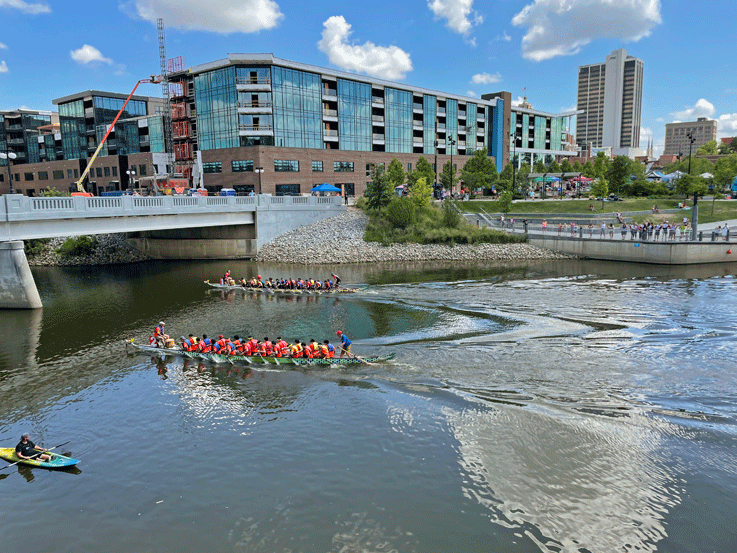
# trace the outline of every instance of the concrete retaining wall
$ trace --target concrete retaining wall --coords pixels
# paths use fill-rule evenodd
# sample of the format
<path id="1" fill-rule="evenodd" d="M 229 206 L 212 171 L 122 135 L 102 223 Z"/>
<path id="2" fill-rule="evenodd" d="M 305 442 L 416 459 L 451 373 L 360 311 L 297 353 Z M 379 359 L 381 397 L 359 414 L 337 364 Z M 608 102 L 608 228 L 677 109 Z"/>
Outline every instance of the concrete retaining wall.
<path id="1" fill-rule="evenodd" d="M 34 309 L 41 308 L 42 304 L 24 252 L 22 241 L 0 242 L 0 308 L 17 309 Z"/>
<path id="2" fill-rule="evenodd" d="M 595 239 L 586 239 L 552 236 L 529 235 L 528 242 L 533 245 L 553 251 L 572 254 L 583 258 L 616 261 L 625 261 L 639 263 L 685 265 L 692 264 L 737 262 L 737 244 L 726 242 L 659 242 Z"/>

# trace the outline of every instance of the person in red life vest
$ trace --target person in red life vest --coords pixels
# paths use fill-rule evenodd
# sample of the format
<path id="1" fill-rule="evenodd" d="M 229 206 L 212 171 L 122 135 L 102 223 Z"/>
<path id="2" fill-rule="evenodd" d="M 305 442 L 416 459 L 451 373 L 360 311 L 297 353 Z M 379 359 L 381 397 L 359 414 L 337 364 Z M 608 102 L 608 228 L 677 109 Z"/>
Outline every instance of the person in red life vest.
<path id="1" fill-rule="evenodd" d="M 251 353 L 251 355 L 258 355 L 259 351 L 259 344 L 258 340 L 257 340 L 251 336 L 249 336 L 249 345 Z"/>
<path id="2" fill-rule="evenodd" d="M 213 352 L 220 354 L 226 353 L 225 342 L 223 335 L 219 335 L 217 340 L 213 343 L 212 348 Z"/>
<path id="3" fill-rule="evenodd" d="M 206 334 L 203 334 L 203 338 L 198 343 L 200 353 L 210 353 L 212 350 L 212 344 L 213 346 L 212 339 L 208 338 Z"/>
<path id="4" fill-rule="evenodd" d="M 283 357 L 287 356 L 289 346 L 287 342 L 280 337 L 277 337 L 277 342 L 275 347 L 276 357 Z"/>
<path id="5" fill-rule="evenodd" d="M 273 353 L 273 346 L 272 342 L 269 341 L 268 337 L 265 337 L 260 347 L 260 352 L 262 356 L 271 356 Z"/>
<path id="6" fill-rule="evenodd" d="M 337 290 L 341 281 L 341 279 L 335 274 L 331 274 L 332 279 L 333 277 L 334 284 L 334 288 Z"/>
<path id="7" fill-rule="evenodd" d="M 191 348 L 186 351 L 198 351 L 199 349 L 199 342 L 198 338 L 191 334 L 190 334 L 187 340 L 191 343 L 189 347 Z"/>
<path id="8" fill-rule="evenodd" d="M 164 347 L 165 342 L 170 338 L 165 332 L 165 324 L 162 320 L 154 330 L 154 337 L 158 343 L 158 347 Z"/>
<path id="9" fill-rule="evenodd" d="M 302 357 L 302 354 L 301 347 L 299 339 L 295 339 L 293 344 L 291 345 L 289 349 L 290 357 L 294 358 L 298 358 Z"/>
<path id="10" fill-rule="evenodd" d="M 190 340 L 189 340 L 184 336 L 180 336 L 180 345 L 182 350 L 185 351 L 191 351 L 192 344 Z"/>
<path id="11" fill-rule="evenodd" d="M 320 345 L 313 339 L 311 339 L 309 346 L 309 347 L 311 354 L 311 358 L 320 358 L 322 353 L 322 351 Z"/>
<path id="12" fill-rule="evenodd" d="M 229 345 L 230 347 L 230 353 L 233 355 L 237 355 L 242 353 L 243 347 L 242 343 L 238 335 L 234 335 L 233 339 L 231 340 Z"/>
<path id="13" fill-rule="evenodd" d="M 326 352 L 324 356 L 326 358 L 334 358 L 335 354 L 335 347 L 328 341 L 330 340 L 324 340 L 323 346 L 323 351 Z"/>

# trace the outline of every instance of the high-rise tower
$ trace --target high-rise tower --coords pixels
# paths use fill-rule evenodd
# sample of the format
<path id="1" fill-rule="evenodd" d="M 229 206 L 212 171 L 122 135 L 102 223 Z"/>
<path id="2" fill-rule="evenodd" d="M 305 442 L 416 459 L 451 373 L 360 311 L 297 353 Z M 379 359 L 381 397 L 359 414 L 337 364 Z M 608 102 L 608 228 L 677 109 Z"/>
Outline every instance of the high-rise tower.
<path id="1" fill-rule="evenodd" d="M 639 148 L 644 64 L 642 60 L 628 55 L 625 49 L 619 49 L 612 52 L 603 63 L 579 66 L 578 83 L 577 109 L 585 112 L 577 117 L 576 130 L 576 142 L 583 147 L 590 143 L 595 148 L 610 147 L 614 149 L 627 148 Z"/>

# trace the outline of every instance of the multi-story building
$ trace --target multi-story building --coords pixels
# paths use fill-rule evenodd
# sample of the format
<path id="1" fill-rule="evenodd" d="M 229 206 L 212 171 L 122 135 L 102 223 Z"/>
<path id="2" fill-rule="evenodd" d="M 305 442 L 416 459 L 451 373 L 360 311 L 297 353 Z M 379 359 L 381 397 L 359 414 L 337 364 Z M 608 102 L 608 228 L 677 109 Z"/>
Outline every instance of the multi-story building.
<path id="1" fill-rule="evenodd" d="M 234 54 L 225 59 L 170 73 L 172 136 L 175 161 L 174 170 L 215 192 L 223 187 L 281 195 L 307 193 L 316 185 L 326 182 L 341 187 L 347 195 L 361 195 L 370 179 L 371 168 L 398 159 L 406 170 L 414 168 L 421 156 L 440 169 L 451 160 L 457 175 L 473 153 L 484 148 L 501 170 L 514 150 L 517 164 L 557 160 L 576 154 L 565 145 L 568 118 L 576 113 L 555 114 L 534 110 L 530 104 L 513 108 L 509 91 L 472 98 L 279 59 L 267 54 Z M 60 130 L 58 147 L 65 161 L 58 168 L 45 164 L 13 164 L 15 188 L 27 194 L 39 193 L 38 181 L 54 176 L 51 187 L 74 190 L 72 178 L 78 179 L 126 97 L 108 92 L 88 91 L 53 100 L 59 107 Z M 123 190 L 129 187 L 128 171 L 135 167 L 137 178 L 166 172 L 162 117 L 154 115 L 162 100 L 134 96 L 107 140 L 89 176 L 89 191 Z"/>
<path id="2" fill-rule="evenodd" d="M 627 154 L 633 149 L 639 148 L 644 64 L 642 60 L 628 55 L 625 49 L 619 49 L 612 52 L 603 63 L 579 66 L 577 104 L 577 109 L 584 112 L 576 118 L 576 140 L 580 147 L 611 148 L 614 155 Z"/>
<path id="3" fill-rule="evenodd" d="M 706 143 L 717 139 L 717 121 L 702 117 L 693 122 L 685 122 L 669 123 L 665 125 L 665 143 L 663 155 L 688 155 L 690 145 L 693 154 Z M 690 142 L 693 137 L 693 143 Z"/>

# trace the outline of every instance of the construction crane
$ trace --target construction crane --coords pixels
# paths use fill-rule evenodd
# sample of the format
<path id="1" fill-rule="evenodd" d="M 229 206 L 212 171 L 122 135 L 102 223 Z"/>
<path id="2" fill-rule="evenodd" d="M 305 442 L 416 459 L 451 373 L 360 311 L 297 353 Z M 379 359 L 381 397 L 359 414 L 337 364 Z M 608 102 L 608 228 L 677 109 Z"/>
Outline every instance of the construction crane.
<path id="1" fill-rule="evenodd" d="M 125 109 L 126 106 L 138 87 L 142 83 L 152 83 L 157 84 L 162 81 L 162 76 L 152 75 L 147 79 L 142 79 L 138 81 L 133 89 L 126 99 L 123 105 L 112 122 L 109 126 L 103 138 L 100 142 L 97 148 L 84 171 L 76 184 L 77 192 L 71 194 L 74 196 L 92 196 L 92 194 L 85 191 L 83 184 L 82 184 L 89 173 L 94 163 L 106 140 L 114 128 L 116 123 Z"/>

